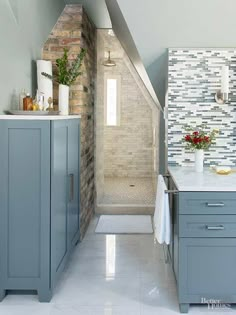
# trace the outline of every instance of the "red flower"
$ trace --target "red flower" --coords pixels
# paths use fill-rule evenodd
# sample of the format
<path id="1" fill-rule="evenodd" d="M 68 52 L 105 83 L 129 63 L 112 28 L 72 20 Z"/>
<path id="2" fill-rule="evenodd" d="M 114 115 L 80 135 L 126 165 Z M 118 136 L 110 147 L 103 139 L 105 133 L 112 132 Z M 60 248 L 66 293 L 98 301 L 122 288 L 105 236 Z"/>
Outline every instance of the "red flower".
<path id="1" fill-rule="evenodd" d="M 205 142 L 209 142 L 209 137 L 207 136 L 205 136 L 204 139 Z"/>
<path id="2" fill-rule="evenodd" d="M 193 132 L 194 137 L 195 136 L 198 136 L 200 134 L 198 133 L 200 132 L 197 131 Z"/>
<path id="3" fill-rule="evenodd" d="M 193 140 L 194 144 L 196 144 L 200 141 L 198 141 L 199 139 L 198 138 L 194 138 Z"/>
<path id="4" fill-rule="evenodd" d="M 190 135 L 186 135 L 185 138 L 186 143 L 187 142 L 191 142 L 191 136 Z"/>

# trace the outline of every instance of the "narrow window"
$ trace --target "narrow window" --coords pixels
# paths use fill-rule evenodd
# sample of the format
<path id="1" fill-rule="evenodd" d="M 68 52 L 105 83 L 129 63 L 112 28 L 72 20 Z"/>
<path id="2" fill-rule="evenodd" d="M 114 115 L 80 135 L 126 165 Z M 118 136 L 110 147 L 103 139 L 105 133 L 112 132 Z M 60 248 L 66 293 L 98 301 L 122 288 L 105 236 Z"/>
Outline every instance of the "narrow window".
<path id="1" fill-rule="evenodd" d="M 119 125 L 119 118 L 120 106 L 119 102 L 120 96 L 119 98 L 120 90 L 120 77 L 118 76 L 110 76 L 105 78 L 105 100 L 106 104 L 105 115 L 105 124 L 108 126 L 115 126 Z"/>

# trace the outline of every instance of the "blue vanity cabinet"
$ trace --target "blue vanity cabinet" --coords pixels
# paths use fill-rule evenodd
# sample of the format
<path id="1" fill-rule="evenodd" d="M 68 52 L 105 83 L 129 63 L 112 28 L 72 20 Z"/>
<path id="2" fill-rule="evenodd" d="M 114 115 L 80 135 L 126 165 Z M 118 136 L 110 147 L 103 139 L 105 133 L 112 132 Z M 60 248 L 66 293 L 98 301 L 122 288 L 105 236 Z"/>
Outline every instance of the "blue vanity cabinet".
<path id="1" fill-rule="evenodd" d="M 79 201 L 79 162 L 80 150 L 79 141 L 80 137 L 79 120 L 64 120 L 60 121 L 52 121 L 52 139 L 51 150 L 52 154 L 51 167 L 51 215 L 52 219 L 51 226 L 51 241 L 52 245 L 51 250 L 51 272 L 53 276 L 51 280 L 53 286 L 61 272 L 64 269 L 67 258 L 79 238 L 79 213 L 78 209 Z"/>
<path id="2" fill-rule="evenodd" d="M 73 247 L 78 240 L 79 236 L 79 130 L 80 119 L 41 120 L 3 119 L 0 122 L 0 145 L 1 149 L 0 156 L 0 283 L 0 299 L 2 300 L 8 290 L 36 290 L 40 301 L 45 302 L 50 301 L 53 289 L 60 274 L 63 269 Z"/>
<path id="3" fill-rule="evenodd" d="M 214 303 L 216 308 L 223 307 L 227 308 L 231 303 L 236 303 L 236 201 L 236 192 L 185 192 L 179 191 L 176 198 L 177 202 L 172 207 L 172 212 L 175 219 L 172 220 L 174 234 L 172 245 L 173 247 L 171 259 L 177 282 L 178 297 L 180 306 L 180 313 L 187 313 L 190 304 L 209 304 L 210 308 Z"/>
<path id="4" fill-rule="evenodd" d="M 208 300 L 210 308 L 214 304 L 220 308 L 221 306 L 236 302 L 236 272 L 235 268 L 236 264 L 236 238 L 215 238 L 211 236 L 210 238 L 181 238 L 179 252 L 179 272 L 181 276 L 178 282 L 178 290 L 180 305 L 180 310 L 187 312 L 190 303 L 202 303 L 207 304 Z"/>

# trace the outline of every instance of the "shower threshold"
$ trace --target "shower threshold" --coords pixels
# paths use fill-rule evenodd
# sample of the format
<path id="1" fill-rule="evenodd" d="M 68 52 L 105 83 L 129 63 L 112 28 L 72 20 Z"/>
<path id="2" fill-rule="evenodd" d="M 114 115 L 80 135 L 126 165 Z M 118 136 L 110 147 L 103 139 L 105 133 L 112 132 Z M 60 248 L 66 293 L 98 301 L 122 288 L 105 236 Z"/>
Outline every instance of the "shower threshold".
<path id="1" fill-rule="evenodd" d="M 122 204 L 98 204 L 96 208 L 96 213 L 99 214 L 137 214 L 151 214 L 151 216 L 154 212 L 154 205 L 138 205 L 126 204 L 128 205 Z"/>

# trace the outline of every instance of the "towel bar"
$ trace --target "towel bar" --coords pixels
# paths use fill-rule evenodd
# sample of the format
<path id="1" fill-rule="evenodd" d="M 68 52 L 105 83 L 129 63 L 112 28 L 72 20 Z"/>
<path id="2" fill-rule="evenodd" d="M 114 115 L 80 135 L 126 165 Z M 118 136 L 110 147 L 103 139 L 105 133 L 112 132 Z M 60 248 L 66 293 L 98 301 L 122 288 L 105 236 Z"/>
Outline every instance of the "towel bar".
<path id="1" fill-rule="evenodd" d="M 165 193 L 178 193 L 180 191 L 176 190 L 165 190 Z"/>

